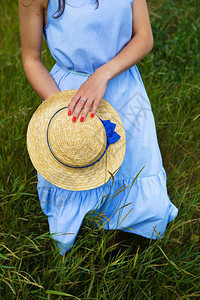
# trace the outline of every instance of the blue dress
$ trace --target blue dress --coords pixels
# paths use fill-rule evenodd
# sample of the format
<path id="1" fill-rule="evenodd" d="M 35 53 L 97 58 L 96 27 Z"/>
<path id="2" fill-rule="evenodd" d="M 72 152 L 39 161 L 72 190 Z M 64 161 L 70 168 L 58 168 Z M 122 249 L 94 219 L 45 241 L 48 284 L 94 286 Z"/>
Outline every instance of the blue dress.
<path id="1" fill-rule="evenodd" d="M 114 177 L 114 184 L 111 179 L 106 184 L 94 189 L 79 191 L 71 191 L 57 187 L 44 178 L 37 172 L 38 181 L 37 187 L 41 208 L 48 219 L 50 234 L 55 241 L 61 255 L 67 252 L 73 245 L 84 218 L 89 211 L 96 216 L 101 216 L 95 224 L 107 230 L 116 229 L 154 239 L 163 237 L 167 224 L 177 216 L 178 210 L 170 200 L 167 192 L 166 179 L 166 173 L 162 163 L 162 159 L 158 143 L 154 117 L 152 112 L 151 105 L 140 74 L 136 65 L 135 65 L 109 81 L 103 98 L 110 102 L 122 119 L 126 134 L 126 151 L 123 163 Z M 44 28 L 44 35 L 51 53 L 56 62 L 50 72 L 60 90 L 73 89 L 78 89 L 95 70 L 110 60 L 130 41 L 132 34 L 132 0 L 99 0 L 99 6 L 96 10 L 95 0 L 67 0 L 64 12 L 58 20 L 52 17 L 56 15 L 58 0 L 49 0 L 47 16 L 47 24 Z"/>

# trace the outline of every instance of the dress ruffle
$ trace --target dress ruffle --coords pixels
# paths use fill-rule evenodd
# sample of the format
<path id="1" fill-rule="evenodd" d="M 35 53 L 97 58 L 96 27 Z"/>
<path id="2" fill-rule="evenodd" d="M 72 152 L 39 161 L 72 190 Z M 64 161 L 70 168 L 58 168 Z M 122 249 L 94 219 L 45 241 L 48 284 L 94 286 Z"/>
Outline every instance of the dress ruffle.
<path id="1" fill-rule="evenodd" d="M 56 242 L 61 255 L 67 252 L 73 245 L 84 218 L 89 211 L 93 211 L 94 215 L 98 217 L 96 222 L 97 226 L 108 230 L 115 229 L 119 229 L 126 232 L 130 232 L 148 238 L 157 239 L 163 237 L 167 224 L 173 220 L 178 215 L 178 210 L 170 200 L 167 193 L 166 180 L 166 172 L 162 165 L 160 172 L 154 175 L 129 179 L 116 180 L 112 181 L 111 179 L 105 184 L 97 188 L 85 191 L 71 191 L 60 188 L 51 184 L 47 185 L 48 182 L 37 172 L 38 178 L 37 188 L 41 207 L 44 213 L 48 218 L 49 227 L 50 233 Z"/>

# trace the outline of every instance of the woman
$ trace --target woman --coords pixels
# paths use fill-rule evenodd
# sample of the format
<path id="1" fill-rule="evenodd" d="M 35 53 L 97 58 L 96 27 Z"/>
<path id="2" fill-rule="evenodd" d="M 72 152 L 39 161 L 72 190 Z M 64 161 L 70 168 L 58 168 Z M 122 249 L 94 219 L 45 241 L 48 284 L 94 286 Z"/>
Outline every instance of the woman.
<path id="1" fill-rule="evenodd" d="M 104 209 L 105 217 L 103 217 L 104 229 L 117 229 L 154 239 L 162 237 L 168 223 L 176 217 L 178 210 L 172 203 L 168 197 L 166 183 L 166 174 L 162 164 L 162 159 L 157 139 L 155 123 L 151 105 L 141 77 L 136 64 L 152 50 L 153 44 L 153 38 L 146 0 L 97 0 L 95 8 L 95 2 L 90 0 L 68 0 L 65 5 L 63 0 L 40 0 L 19 0 L 19 11 L 23 67 L 27 78 L 33 88 L 43 101 L 53 94 L 65 89 L 78 89 L 77 93 L 73 97 L 69 105 L 69 115 L 73 115 L 73 122 L 83 122 L 87 116 L 92 117 L 98 112 L 98 105 L 103 97 L 110 102 L 117 111 L 121 118 L 125 127 L 127 144 L 123 163 L 114 177 L 114 184 L 110 192 L 111 182 L 106 185 L 105 196 L 100 207 L 96 207 L 97 201 L 102 191 L 102 186 L 94 189 L 81 191 L 72 191 L 59 188 L 46 180 L 37 172 L 38 180 L 37 188 L 42 209 L 48 217 L 50 231 L 55 239 L 62 255 L 70 249 L 74 243 L 82 222 L 86 213 L 95 209 L 95 213 L 99 213 Z M 56 62 L 49 74 L 41 60 L 41 48 L 43 32 L 52 55 Z M 128 187 L 117 193 L 124 186 Z"/>

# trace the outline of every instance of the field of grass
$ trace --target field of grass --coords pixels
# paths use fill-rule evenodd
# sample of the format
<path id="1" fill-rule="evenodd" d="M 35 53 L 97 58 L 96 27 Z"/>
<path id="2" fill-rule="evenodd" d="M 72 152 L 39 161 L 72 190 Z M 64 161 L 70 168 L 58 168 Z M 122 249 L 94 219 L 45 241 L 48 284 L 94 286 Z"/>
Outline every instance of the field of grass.
<path id="1" fill-rule="evenodd" d="M 1 92 L 0 115 L 0 299 L 8 300 L 13 299 L 27 300 L 34 299 L 104 299 L 114 300 L 141 299 L 200 299 L 200 242 L 199 159 L 200 155 L 198 134 L 200 129 L 199 64 L 199 2 L 193 0 L 185 1 L 159 0 L 147 1 L 154 35 L 154 49 L 137 65 L 142 77 L 151 102 L 156 124 L 159 143 L 167 176 L 168 193 L 171 200 L 179 209 L 178 217 L 168 225 L 164 239 L 153 241 L 133 235 L 125 239 L 124 244 L 129 246 L 125 253 L 109 262 L 105 259 L 106 245 L 111 236 L 94 226 L 94 221 L 88 213 L 85 218 L 73 247 L 64 258 L 60 256 L 49 233 L 47 218 L 43 213 L 40 206 L 36 186 L 37 181 L 36 172 L 28 155 L 26 145 L 26 132 L 29 120 L 41 101 L 28 83 L 22 68 L 18 12 L 17 1 L 6 0 L 0 7 L 0 72 Z M 43 45 L 42 60 L 49 71 L 54 63 L 44 39 Z"/>

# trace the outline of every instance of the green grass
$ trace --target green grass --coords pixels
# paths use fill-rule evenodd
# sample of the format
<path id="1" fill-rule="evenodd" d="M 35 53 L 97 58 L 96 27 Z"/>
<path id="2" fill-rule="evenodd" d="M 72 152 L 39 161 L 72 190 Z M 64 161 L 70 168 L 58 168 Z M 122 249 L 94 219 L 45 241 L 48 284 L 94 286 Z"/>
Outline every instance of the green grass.
<path id="1" fill-rule="evenodd" d="M 26 147 L 26 131 L 29 120 L 41 101 L 29 84 L 22 69 L 17 1 L 6 0 L 0 7 L 0 67 L 1 91 L 0 114 L 0 198 L 0 299 L 107 299 L 200 299 L 200 258 L 199 227 L 200 214 L 199 199 L 199 140 L 198 135 L 200 127 L 199 120 L 199 68 L 199 34 L 198 30 L 199 6 L 198 1 L 153 0 L 148 2 L 154 38 L 154 49 L 137 65 L 142 77 L 151 102 L 156 124 L 159 143 L 167 176 L 168 192 L 171 200 L 179 209 L 179 216 L 168 225 L 164 239 L 153 241 L 132 234 L 125 238 L 124 245 L 129 245 L 127 262 L 124 254 L 109 263 L 105 259 L 105 254 L 109 249 L 106 245 L 115 232 L 106 233 L 95 226 L 95 221 L 89 212 L 84 220 L 74 245 L 64 258 L 60 256 L 50 235 L 47 220 L 40 207 L 36 186 L 37 181 L 36 172 L 30 161 Z M 42 59 L 48 70 L 53 66 L 54 62 L 44 41 L 43 46 Z"/>

